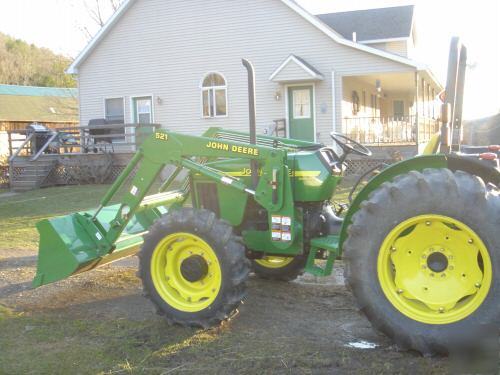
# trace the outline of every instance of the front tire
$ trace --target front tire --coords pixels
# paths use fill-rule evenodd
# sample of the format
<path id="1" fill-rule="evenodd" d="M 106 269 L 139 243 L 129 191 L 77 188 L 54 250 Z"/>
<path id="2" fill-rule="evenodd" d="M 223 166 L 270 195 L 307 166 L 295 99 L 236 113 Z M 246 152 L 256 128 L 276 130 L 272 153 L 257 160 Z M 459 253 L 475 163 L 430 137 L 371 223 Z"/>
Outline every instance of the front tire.
<path id="1" fill-rule="evenodd" d="M 207 210 L 199 210 L 183 208 L 164 215 L 152 225 L 139 254 L 139 275 L 142 281 L 145 294 L 157 308 L 158 313 L 165 316 L 168 322 L 188 326 L 207 328 L 213 326 L 230 317 L 240 304 L 246 293 L 246 282 L 249 272 L 249 263 L 245 256 L 245 248 L 233 234 L 231 226 L 216 218 L 215 214 Z"/>
<path id="2" fill-rule="evenodd" d="M 481 178 L 459 171 L 454 173 L 446 169 L 427 169 L 422 173 L 415 171 L 396 177 L 392 182 L 383 184 L 362 204 L 360 209 L 353 217 L 344 246 L 345 277 L 357 300 L 359 307 L 375 327 L 390 337 L 403 349 L 413 349 L 425 355 L 445 354 L 458 347 L 469 344 L 472 337 L 478 338 L 485 326 L 500 328 L 500 237 L 498 233 L 500 226 L 500 200 L 497 189 L 486 187 Z"/>

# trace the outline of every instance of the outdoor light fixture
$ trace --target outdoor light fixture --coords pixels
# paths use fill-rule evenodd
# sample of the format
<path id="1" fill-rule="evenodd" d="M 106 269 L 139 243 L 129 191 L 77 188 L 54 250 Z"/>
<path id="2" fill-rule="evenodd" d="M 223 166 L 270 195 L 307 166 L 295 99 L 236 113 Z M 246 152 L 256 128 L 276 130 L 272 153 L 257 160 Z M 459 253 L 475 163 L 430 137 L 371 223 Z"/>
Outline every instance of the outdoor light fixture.
<path id="1" fill-rule="evenodd" d="M 278 88 L 275 93 L 275 99 L 276 101 L 280 101 L 281 100 L 282 92 L 281 94 L 281 89 Z"/>
<path id="2" fill-rule="evenodd" d="M 162 105 L 163 103 L 163 99 L 161 97 L 157 96 L 156 100 L 158 105 Z"/>
<path id="3" fill-rule="evenodd" d="M 379 94 L 382 90 L 381 85 L 381 81 L 377 79 L 376 82 L 376 89 Z"/>

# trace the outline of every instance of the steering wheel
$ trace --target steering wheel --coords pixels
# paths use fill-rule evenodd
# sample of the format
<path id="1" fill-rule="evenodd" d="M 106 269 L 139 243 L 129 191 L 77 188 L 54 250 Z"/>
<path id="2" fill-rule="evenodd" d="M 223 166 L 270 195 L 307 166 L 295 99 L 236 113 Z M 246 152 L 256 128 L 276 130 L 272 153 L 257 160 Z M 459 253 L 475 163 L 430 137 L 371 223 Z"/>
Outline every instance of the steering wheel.
<path id="1" fill-rule="evenodd" d="M 350 138 L 340 133 L 335 132 L 331 132 L 330 137 L 341 147 L 344 152 L 344 160 L 348 153 L 353 153 L 359 155 L 368 157 L 372 156 L 372 152 L 366 147 L 357 142 Z"/>

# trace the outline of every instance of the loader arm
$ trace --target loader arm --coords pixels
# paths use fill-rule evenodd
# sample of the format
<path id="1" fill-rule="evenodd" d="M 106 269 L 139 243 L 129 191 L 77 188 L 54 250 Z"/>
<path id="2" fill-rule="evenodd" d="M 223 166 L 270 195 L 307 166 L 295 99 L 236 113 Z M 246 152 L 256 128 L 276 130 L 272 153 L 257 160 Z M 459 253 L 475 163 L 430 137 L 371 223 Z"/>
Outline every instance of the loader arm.
<path id="1" fill-rule="evenodd" d="M 142 146 L 127 168 L 110 189 L 101 202 L 101 207 L 106 206 L 116 191 L 120 189 L 134 169 L 138 166 L 136 174 L 132 181 L 130 190 L 123 198 L 120 208 L 112 222 L 111 229 L 103 234 L 103 244 L 113 244 L 118 238 L 130 219 L 136 212 L 154 181 L 165 165 L 173 165 L 185 168 L 197 173 L 201 174 L 217 183 L 229 186 L 237 190 L 253 195 L 256 202 L 271 213 L 283 213 L 287 211 L 288 216 L 293 216 L 293 199 L 290 189 L 284 189 L 289 182 L 288 168 L 286 164 L 286 151 L 258 145 L 249 145 L 244 143 L 223 141 L 215 138 L 193 136 L 169 132 L 165 130 L 159 130 L 149 139 Z M 211 158 L 242 158 L 256 161 L 260 168 L 260 177 L 255 189 L 221 171 L 199 164 L 192 160 L 193 156 Z M 89 221 L 98 227 L 96 220 L 97 212 Z M 112 251 L 112 246 L 106 246 L 106 252 Z"/>
<path id="2" fill-rule="evenodd" d="M 158 208 L 181 204 L 186 200 L 190 191 L 176 191 L 147 196 L 155 180 L 166 165 L 173 165 L 177 167 L 177 171 L 183 168 L 188 169 L 193 174 L 199 174 L 217 183 L 253 196 L 254 200 L 268 212 L 269 223 L 271 227 L 273 215 L 287 216 L 294 220 L 295 212 L 289 172 L 286 162 L 287 150 L 272 147 L 218 139 L 214 137 L 184 135 L 163 130 L 159 130 L 146 140 L 100 202 L 99 208 L 95 211 L 75 213 L 67 216 L 43 220 L 37 224 L 41 239 L 40 244 L 37 274 L 33 285 L 38 286 L 65 278 L 73 274 L 85 271 L 124 256 L 132 255 L 143 242 L 142 237 L 148 230 L 153 221 L 163 213 Z M 258 181 L 256 186 L 247 185 L 244 182 L 221 171 L 197 162 L 194 157 L 213 159 L 247 159 L 258 164 Z M 135 170 L 135 174 L 125 194 L 118 205 L 108 206 L 115 194 L 126 185 Z M 291 232 L 291 242 L 275 243 L 278 248 L 288 248 L 294 241 L 296 235 L 294 227 Z M 167 189 L 168 182 L 161 189 Z"/>

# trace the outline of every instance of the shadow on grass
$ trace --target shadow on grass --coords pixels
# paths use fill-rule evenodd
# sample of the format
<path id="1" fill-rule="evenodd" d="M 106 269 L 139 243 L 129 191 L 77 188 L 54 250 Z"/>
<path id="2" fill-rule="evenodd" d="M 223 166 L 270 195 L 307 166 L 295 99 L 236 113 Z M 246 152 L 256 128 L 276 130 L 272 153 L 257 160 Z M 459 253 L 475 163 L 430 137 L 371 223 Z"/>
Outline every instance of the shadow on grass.
<path id="1" fill-rule="evenodd" d="M 168 326 L 164 320 L 156 317 L 141 321 L 113 316 L 106 316 L 105 311 L 97 316 L 91 312 L 99 308 L 99 302 L 91 302 L 78 307 L 88 313 L 88 317 L 75 316 L 67 309 L 54 309 L 37 313 L 17 313 L 2 307 L 0 311 L 0 348 L 0 372 L 8 374 L 33 373 L 42 374 L 95 373 L 128 373 L 128 369 L 139 369 L 150 361 L 152 357 L 164 357 L 206 340 L 203 331 Z M 110 304 L 123 305 L 123 300 L 129 297 L 120 297 L 106 301 Z M 212 340 L 217 336 L 209 335 Z"/>
<path id="2" fill-rule="evenodd" d="M 35 266 L 37 261 L 37 256 L 22 256 L 20 257 L 10 257 L 6 259 L 0 260 L 0 271 L 5 270 L 20 268 L 20 267 Z"/>
<path id="3" fill-rule="evenodd" d="M 27 290 L 31 288 L 31 283 L 30 281 L 28 282 L 22 282 L 14 284 L 10 284 L 3 287 L 0 287 L 0 297 L 4 298 L 17 293 Z"/>

